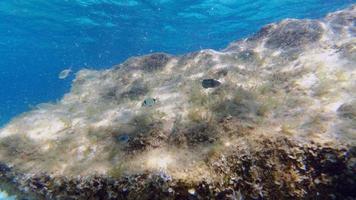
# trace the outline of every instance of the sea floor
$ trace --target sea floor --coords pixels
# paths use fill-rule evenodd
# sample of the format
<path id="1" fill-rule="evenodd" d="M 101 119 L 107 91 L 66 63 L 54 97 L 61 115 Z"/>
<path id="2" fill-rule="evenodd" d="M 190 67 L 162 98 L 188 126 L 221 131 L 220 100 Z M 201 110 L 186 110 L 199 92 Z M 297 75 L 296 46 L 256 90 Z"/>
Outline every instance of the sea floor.
<path id="1" fill-rule="evenodd" d="M 78 72 L 69 92 L 59 102 L 41 104 L 32 110 L 15 118 L 0 131 L 0 174 L 3 181 L 10 183 L 19 190 L 44 199 L 354 199 L 356 182 L 356 99 L 355 95 L 356 87 L 356 5 L 344 10 L 332 13 L 319 20 L 305 20 L 287 19 L 278 23 L 267 25 L 254 35 L 244 40 L 235 41 L 222 51 L 204 50 L 180 56 L 158 53 L 132 58 L 107 70 L 94 70 L 84 69 Z"/>

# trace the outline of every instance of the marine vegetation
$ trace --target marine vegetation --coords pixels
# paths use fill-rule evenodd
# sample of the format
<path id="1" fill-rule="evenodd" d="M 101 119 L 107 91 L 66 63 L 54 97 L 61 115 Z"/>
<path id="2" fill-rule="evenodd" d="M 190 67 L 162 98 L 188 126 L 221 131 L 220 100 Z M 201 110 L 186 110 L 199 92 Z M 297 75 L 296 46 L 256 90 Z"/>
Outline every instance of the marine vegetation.
<path id="1" fill-rule="evenodd" d="M 61 100 L 55 103 L 41 105 L 15 118 L 0 130 L 0 180 L 9 184 L 17 190 L 40 199 L 190 199 L 356 199 L 356 67 L 356 26 L 356 5 L 346 9 L 330 14 L 320 20 L 305 20 L 289 19 L 268 25 L 249 38 L 234 42 L 221 51 L 203 50 L 179 56 L 157 53 L 132 58 L 110 69 L 102 70 L 83 69 L 77 73 L 71 89 Z"/>

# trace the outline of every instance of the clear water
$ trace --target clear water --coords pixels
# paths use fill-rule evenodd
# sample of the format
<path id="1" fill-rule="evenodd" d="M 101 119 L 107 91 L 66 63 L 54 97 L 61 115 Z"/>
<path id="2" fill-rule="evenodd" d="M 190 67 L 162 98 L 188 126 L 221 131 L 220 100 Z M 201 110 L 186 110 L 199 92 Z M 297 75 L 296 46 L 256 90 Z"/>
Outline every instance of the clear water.
<path id="1" fill-rule="evenodd" d="M 255 32 L 263 25 L 286 18 L 319 18 L 329 12 L 344 8 L 356 0 L 216 0 L 92 0 L 53 0 L 49 1 L 35 0 L 0 0 L 0 126 L 7 122 L 13 117 L 29 109 L 40 102 L 56 101 L 69 89 L 73 74 L 66 79 L 59 79 L 58 75 L 62 70 L 71 68 L 74 72 L 84 67 L 97 69 L 106 68 L 123 61 L 128 57 L 161 51 L 173 54 L 180 54 L 205 48 L 222 49 L 230 42 L 247 36 Z M 11 199 L 4 194 L 0 194 L 0 199 Z"/>

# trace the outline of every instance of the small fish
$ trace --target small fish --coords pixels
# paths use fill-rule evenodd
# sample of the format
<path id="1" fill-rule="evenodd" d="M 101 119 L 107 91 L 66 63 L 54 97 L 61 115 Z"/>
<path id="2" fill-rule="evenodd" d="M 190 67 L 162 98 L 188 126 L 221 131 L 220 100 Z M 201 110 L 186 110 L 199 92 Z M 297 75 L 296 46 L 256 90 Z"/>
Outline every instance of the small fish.
<path id="1" fill-rule="evenodd" d="M 142 104 L 143 107 L 150 107 L 154 105 L 157 101 L 157 99 L 153 98 L 148 98 L 144 100 Z"/>
<path id="2" fill-rule="evenodd" d="M 211 88 L 218 87 L 221 83 L 219 81 L 212 79 L 204 79 L 202 82 L 202 87 L 205 88 Z"/>
<path id="3" fill-rule="evenodd" d="M 116 137 L 116 139 L 117 141 L 123 143 L 127 143 L 130 139 L 129 135 L 125 134 L 123 134 Z"/>
<path id="4" fill-rule="evenodd" d="M 68 69 L 66 69 L 60 72 L 58 76 L 59 79 L 66 79 L 72 71 L 70 68 Z"/>

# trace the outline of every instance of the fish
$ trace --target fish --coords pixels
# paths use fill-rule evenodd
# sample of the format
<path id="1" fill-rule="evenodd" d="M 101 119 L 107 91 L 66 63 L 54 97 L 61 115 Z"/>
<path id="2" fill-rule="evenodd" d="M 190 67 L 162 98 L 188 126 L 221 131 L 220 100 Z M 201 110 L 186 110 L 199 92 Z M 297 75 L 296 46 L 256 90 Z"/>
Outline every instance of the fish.
<path id="1" fill-rule="evenodd" d="M 153 98 L 148 98 L 144 100 L 142 104 L 143 107 L 150 107 L 154 105 L 157 101 L 157 99 Z"/>
<path id="2" fill-rule="evenodd" d="M 205 88 L 211 88 L 218 87 L 221 83 L 218 81 L 214 79 L 204 79 L 202 82 L 202 87 Z"/>
<path id="3" fill-rule="evenodd" d="M 66 69 L 60 72 L 58 76 L 59 79 L 65 79 L 69 76 L 72 71 L 70 68 L 68 69 Z"/>
<path id="4" fill-rule="evenodd" d="M 125 134 L 123 134 L 116 137 L 116 139 L 117 141 L 123 143 L 127 143 L 130 139 L 129 135 Z"/>

